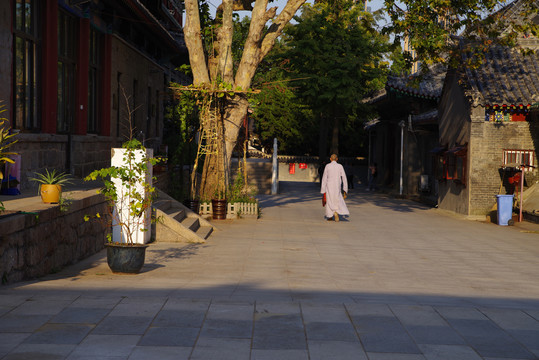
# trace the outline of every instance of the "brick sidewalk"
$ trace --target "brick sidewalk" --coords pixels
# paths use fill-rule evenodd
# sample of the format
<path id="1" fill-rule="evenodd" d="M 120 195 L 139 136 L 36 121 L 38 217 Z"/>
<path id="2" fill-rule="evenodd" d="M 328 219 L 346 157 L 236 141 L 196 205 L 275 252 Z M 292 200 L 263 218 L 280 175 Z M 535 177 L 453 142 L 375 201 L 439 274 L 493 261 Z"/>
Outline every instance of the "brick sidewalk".
<path id="1" fill-rule="evenodd" d="M 339 223 L 324 221 L 318 188 L 311 184 L 283 184 L 282 195 L 261 197 L 262 218 L 217 222 L 218 229 L 205 245 L 155 243 L 150 246 L 142 273 L 137 275 L 112 275 L 107 266 L 104 252 L 38 281 L 0 287 L 0 359 L 357 359 L 539 359 L 539 237 L 533 224 L 505 227 L 448 216 L 420 204 L 354 189 L 347 200 L 351 215 Z"/>

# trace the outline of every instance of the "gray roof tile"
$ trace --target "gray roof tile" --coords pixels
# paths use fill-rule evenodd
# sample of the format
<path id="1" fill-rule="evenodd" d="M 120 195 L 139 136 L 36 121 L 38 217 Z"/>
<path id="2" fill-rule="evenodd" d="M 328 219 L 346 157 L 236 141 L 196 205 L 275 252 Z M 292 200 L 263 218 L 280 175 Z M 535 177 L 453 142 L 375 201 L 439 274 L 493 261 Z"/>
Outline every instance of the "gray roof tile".
<path id="1" fill-rule="evenodd" d="M 471 98 L 474 105 L 502 104 L 513 105 L 521 104 L 526 105 L 536 103 L 539 99 L 539 54 L 523 55 L 518 49 L 499 46 L 494 46 L 485 55 L 484 63 L 477 68 L 468 68 L 461 73 L 463 78 L 466 94 Z"/>

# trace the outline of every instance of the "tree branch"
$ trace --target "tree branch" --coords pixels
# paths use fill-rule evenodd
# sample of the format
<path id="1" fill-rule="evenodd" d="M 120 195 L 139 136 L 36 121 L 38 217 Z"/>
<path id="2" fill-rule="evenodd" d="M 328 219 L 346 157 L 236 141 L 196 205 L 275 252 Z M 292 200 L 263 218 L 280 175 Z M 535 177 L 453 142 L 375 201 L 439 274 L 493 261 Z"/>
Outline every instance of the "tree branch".
<path id="1" fill-rule="evenodd" d="M 261 58 L 264 58 L 272 48 L 277 37 L 280 36 L 285 26 L 287 25 L 298 10 L 307 0 L 289 0 L 284 8 L 281 12 L 273 22 L 265 36 L 261 45 Z"/>
<path id="2" fill-rule="evenodd" d="M 233 67 L 232 50 L 233 28 L 233 0 L 223 0 L 222 5 L 223 5 L 222 24 L 218 31 L 218 37 L 219 51 L 218 55 L 219 59 L 218 66 L 218 72 L 222 77 L 225 82 L 232 83 L 233 79 Z"/>
<path id="3" fill-rule="evenodd" d="M 210 82 L 204 51 L 201 34 L 200 19 L 199 15 L 198 2 L 197 0 L 185 0 L 186 22 L 184 29 L 184 37 L 189 54 L 189 58 L 193 75 L 193 81 L 195 85 L 197 85 Z"/>
<path id="4" fill-rule="evenodd" d="M 259 64 L 262 58 L 260 56 L 260 45 L 262 40 L 264 28 L 267 21 L 267 9 L 268 0 L 256 0 L 251 16 L 251 21 L 248 35 L 246 39 L 242 56 L 237 72 L 235 82 L 236 87 L 241 87 L 242 89 L 246 89 L 250 87 L 251 81 L 255 71 Z"/>

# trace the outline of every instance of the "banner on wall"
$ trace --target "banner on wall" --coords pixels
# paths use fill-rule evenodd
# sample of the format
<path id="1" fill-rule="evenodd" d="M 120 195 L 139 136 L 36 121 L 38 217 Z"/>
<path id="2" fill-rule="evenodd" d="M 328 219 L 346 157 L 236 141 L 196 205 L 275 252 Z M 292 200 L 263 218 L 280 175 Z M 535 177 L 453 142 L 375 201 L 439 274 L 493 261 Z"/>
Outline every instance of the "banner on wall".
<path id="1" fill-rule="evenodd" d="M 290 163 L 289 166 L 289 174 L 295 174 L 295 163 Z"/>
<path id="2" fill-rule="evenodd" d="M 299 169 L 307 169 L 307 164 L 305 163 L 299 163 Z"/>

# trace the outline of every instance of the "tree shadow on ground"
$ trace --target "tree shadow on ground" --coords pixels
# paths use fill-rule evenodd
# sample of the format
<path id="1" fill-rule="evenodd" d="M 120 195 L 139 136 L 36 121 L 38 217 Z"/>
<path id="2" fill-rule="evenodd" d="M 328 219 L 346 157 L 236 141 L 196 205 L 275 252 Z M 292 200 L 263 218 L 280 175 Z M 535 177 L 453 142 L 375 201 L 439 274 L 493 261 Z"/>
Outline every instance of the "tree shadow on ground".
<path id="1" fill-rule="evenodd" d="M 281 207 L 285 207 L 290 204 L 305 203 L 317 201 L 321 202 L 320 183 L 280 181 L 279 184 L 279 193 L 276 195 L 258 195 L 259 203 L 262 208 Z M 410 212 L 426 210 L 432 207 L 409 199 L 401 199 L 393 197 L 391 195 L 379 192 L 369 192 L 356 185 L 354 189 L 350 189 L 346 202 L 350 206 L 359 206 L 369 204 L 398 212 Z"/>

